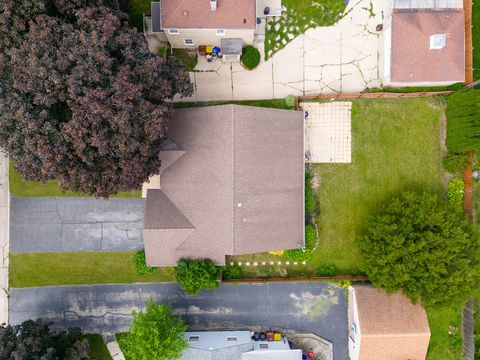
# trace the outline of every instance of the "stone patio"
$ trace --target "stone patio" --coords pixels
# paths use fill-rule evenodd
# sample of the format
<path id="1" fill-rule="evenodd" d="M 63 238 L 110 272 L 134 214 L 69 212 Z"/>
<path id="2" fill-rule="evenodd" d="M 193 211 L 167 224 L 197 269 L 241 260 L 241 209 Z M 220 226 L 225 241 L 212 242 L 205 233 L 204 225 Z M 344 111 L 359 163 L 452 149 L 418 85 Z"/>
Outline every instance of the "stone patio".
<path id="1" fill-rule="evenodd" d="M 306 162 L 315 163 L 351 163 L 351 110 L 352 102 L 301 102 L 300 107 L 308 114 L 305 121 L 306 131 L 305 146 L 309 158 Z"/>
<path id="2" fill-rule="evenodd" d="M 204 59 L 199 57 L 198 71 L 191 74 L 197 92 L 190 98 L 174 100 L 181 101 L 240 100 L 282 98 L 290 94 L 298 96 L 305 95 L 354 92 L 361 91 L 368 87 L 381 87 L 380 73 L 383 45 L 379 39 L 381 33 L 376 31 L 376 27 L 383 22 L 384 14 L 389 14 L 388 3 L 381 0 L 359 0 L 350 2 L 346 9 L 347 15 L 334 26 L 311 29 L 296 38 L 267 61 L 264 61 L 264 51 L 263 44 L 265 28 L 265 19 L 260 23 L 254 43 L 263 57 L 259 66 L 251 71 L 246 70 L 239 64 L 222 63 L 218 60 L 206 68 Z"/>

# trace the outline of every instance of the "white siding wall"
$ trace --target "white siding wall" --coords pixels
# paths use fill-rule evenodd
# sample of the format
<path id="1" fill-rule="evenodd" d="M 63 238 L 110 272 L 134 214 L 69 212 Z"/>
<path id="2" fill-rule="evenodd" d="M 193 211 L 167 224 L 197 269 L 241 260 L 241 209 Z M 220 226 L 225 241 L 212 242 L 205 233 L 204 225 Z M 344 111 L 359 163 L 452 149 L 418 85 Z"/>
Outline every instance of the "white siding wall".
<path id="1" fill-rule="evenodd" d="M 221 38 L 242 38 L 244 45 L 251 45 L 253 42 L 255 30 L 225 30 L 225 36 L 216 36 L 216 29 L 206 30 L 201 29 L 187 30 L 178 29 L 178 34 L 169 34 L 167 29 L 165 32 L 167 38 L 173 48 L 196 48 L 200 45 L 211 45 L 220 47 Z M 195 44 L 192 46 L 187 46 L 183 43 L 185 39 L 192 39 Z"/>
<path id="2" fill-rule="evenodd" d="M 348 311 L 349 337 L 349 352 L 350 360 L 358 360 L 361 342 L 361 333 L 358 314 L 358 310 L 354 288 L 350 286 L 348 290 L 348 299 L 349 307 Z M 355 332 L 351 331 L 353 326 L 356 328 Z"/>

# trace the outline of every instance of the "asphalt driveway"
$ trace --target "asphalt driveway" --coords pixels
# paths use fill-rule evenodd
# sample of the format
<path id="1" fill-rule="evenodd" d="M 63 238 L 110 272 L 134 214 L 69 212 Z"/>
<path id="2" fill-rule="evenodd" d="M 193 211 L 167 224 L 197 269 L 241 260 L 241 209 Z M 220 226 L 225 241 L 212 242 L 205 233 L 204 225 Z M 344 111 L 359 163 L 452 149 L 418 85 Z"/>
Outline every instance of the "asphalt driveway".
<path id="1" fill-rule="evenodd" d="M 28 198 L 18 198 L 12 196 L 10 211 L 10 252 L 92 251 L 97 250 L 131 250 L 143 248 L 143 238 L 142 234 L 145 199 L 126 199 L 118 198 L 105 200 L 92 198 L 50 197 Z"/>
<path id="2" fill-rule="evenodd" d="M 345 289 L 330 284 L 317 282 L 288 282 L 284 283 L 246 284 L 233 285 L 224 283 L 218 291 L 206 291 L 194 298 L 187 297 L 175 283 L 46 287 L 38 288 L 10 289 L 10 323 L 16 324 L 28 319 L 45 318 L 54 322 L 54 327 L 59 329 L 74 326 L 80 327 L 86 332 L 99 333 L 108 338 L 117 332 L 126 331 L 131 321 L 130 313 L 134 309 L 141 309 L 147 299 L 151 297 L 160 303 L 170 303 L 176 313 L 181 314 L 191 330 L 257 330 L 270 328 L 285 331 L 293 331 L 301 333 L 312 333 L 334 342 L 334 360 L 344 360 L 348 358 L 348 334 L 347 311 Z"/>

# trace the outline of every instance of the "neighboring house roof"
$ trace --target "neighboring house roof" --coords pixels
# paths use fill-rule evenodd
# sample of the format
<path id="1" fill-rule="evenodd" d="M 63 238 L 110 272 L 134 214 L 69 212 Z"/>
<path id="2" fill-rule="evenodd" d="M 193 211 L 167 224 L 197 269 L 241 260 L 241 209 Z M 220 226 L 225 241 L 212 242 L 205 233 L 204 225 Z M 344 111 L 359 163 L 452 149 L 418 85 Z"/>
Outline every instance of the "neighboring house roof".
<path id="1" fill-rule="evenodd" d="M 419 82 L 463 82 L 465 78 L 465 43 L 464 15 L 462 10 L 395 10 L 392 14 L 391 72 L 391 81 L 408 83 Z M 445 47 L 437 48 L 431 48 L 431 35 L 446 35 Z"/>
<path id="2" fill-rule="evenodd" d="M 394 8 L 397 9 L 403 8 L 404 9 L 463 9 L 463 0 L 394 0 Z"/>
<path id="3" fill-rule="evenodd" d="M 355 299 L 358 311 L 360 334 L 360 360 L 382 360 L 386 359 L 393 360 L 424 360 L 427 354 L 430 335 L 430 331 L 426 313 L 420 304 L 414 304 L 400 292 L 389 294 L 381 289 L 377 289 L 372 286 L 357 285 L 353 286 L 355 293 Z"/>
<path id="4" fill-rule="evenodd" d="M 160 152 L 160 158 L 167 167 L 161 171 L 160 179 L 161 189 L 148 189 L 144 225 L 144 238 L 147 261 L 150 265 L 173 266 L 179 258 L 211 258 L 216 264 L 225 264 L 225 255 L 236 255 L 302 247 L 304 243 L 304 126 L 303 112 L 233 105 L 220 106 L 176 110 L 170 121 L 168 136 L 176 146 Z M 182 152 L 172 164 L 170 151 Z"/>
<path id="5" fill-rule="evenodd" d="M 217 0 L 217 7 L 215 11 L 211 10 L 210 4 L 210 0 L 161 0 L 161 24 L 164 29 L 256 29 L 256 0 Z"/>

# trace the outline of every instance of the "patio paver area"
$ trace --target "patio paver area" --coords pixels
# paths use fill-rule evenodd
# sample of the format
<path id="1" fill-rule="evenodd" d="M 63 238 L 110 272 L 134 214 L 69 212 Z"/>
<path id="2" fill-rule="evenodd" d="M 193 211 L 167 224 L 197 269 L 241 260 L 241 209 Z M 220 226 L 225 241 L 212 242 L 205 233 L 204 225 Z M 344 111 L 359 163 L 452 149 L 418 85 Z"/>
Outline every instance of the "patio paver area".
<path id="1" fill-rule="evenodd" d="M 352 102 L 329 102 L 325 103 L 313 102 L 302 102 L 300 106 L 308 115 L 305 122 L 306 130 L 305 146 L 309 156 L 308 162 L 313 163 L 351 163 L 351 112 Z"/>
<path id="2" fill-rule="evenodd" d="M 290 94 L 298 96 L 305 95 L 360 91 L 368 87 L 377 87 L 381 85 L 380 73 L 383 45 L 379 39 L 380 33 L 375 28 L 384 21 L 384 17 L 389 11 L 387 2 L 380 0 L 351 0 L 346 10 L 347 15 L 334 26 L 311 29 L 296 38 L 267 61 L 262 61 L 260 65 L 252 71 L 245 70 L 240 64 L 222 63 L 217 59 L 218 65 L 205 66 L 200 56 L 198 68 L 201 72 L 195 72 L 192 77 L 196 91 L 192 97 L 178 100 L 185 101 L 235 100 L 282 98 Z M 258 31 L 255 45 L 263 56 L 264 30 Z M 265 26 L 264 20 L 260 26 Z"/>

